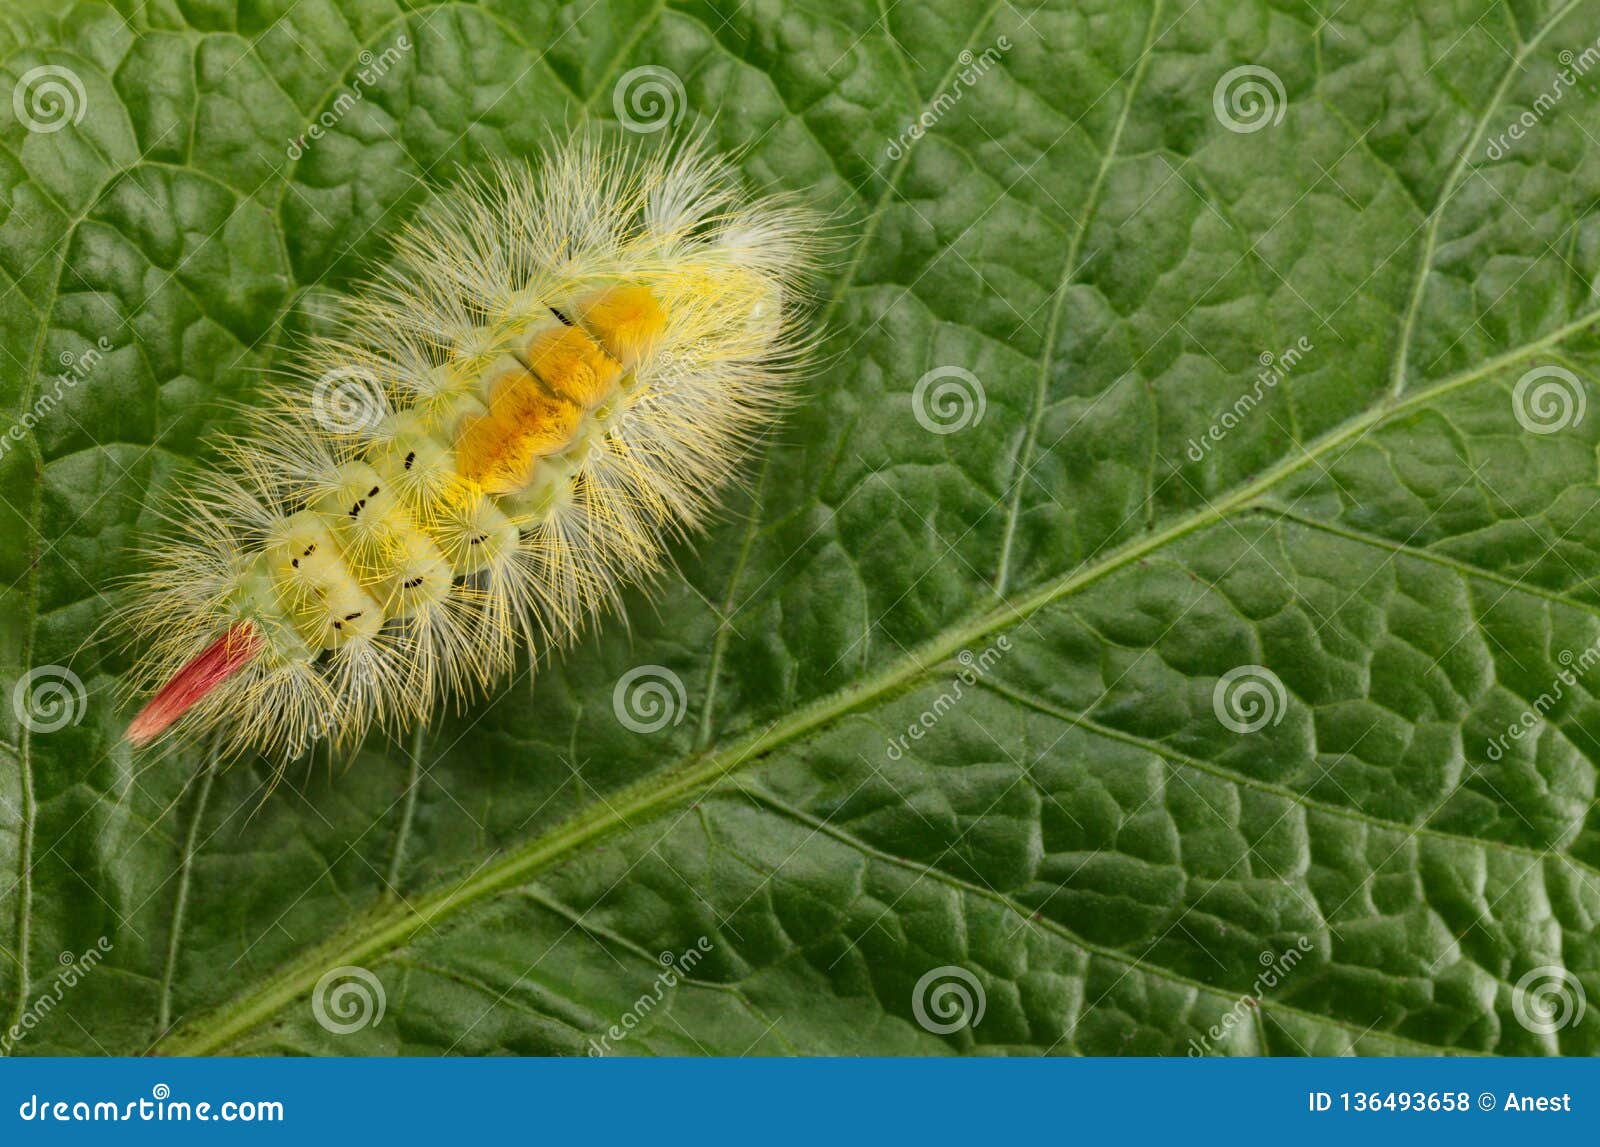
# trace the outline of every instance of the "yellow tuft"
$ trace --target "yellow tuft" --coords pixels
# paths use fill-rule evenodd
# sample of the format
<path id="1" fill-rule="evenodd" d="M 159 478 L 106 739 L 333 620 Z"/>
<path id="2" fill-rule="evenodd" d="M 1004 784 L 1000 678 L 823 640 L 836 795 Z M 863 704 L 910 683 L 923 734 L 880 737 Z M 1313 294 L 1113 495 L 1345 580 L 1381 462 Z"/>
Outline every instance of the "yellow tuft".
<path id="1" fill-rule="evenodd" d="M 466 416 L 454 444 L 459 475 L 492 494 L 508 494 L 525 488 L 538 459 L 561 450 L 571 441 L 583 416 L 583 410 L 551 389 L 518 363 L 498 374 L 489 384 L 488 412 L 482 416 Z"/>
<path id="2" fill-rule="evenodd" d="M 646 288 L 638 286 L 618 286 L 598 291 L 581 300 L 575 308 L 575 320 L 588 332 L 624 367 L 630 367 L 651 354 L 665 327 L 667 315 L 660 301 Z"/>

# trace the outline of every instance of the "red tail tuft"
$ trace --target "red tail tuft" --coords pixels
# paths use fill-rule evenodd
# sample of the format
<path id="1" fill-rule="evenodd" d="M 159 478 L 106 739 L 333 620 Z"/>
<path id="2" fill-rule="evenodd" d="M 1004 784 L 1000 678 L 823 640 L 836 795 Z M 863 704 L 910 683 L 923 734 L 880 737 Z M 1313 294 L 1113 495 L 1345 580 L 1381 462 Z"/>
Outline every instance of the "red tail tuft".
<path id="1" fill-rule="evenodd" d="M 217 686 L 246 665 L 263 647 L 264 642 L 251 622 L 239 622 L 230 627 L 226 632 L 173 676 L 140 711 L 128 727 L 125 736 L 136 747 L 142 747 L 160 735 Z"/>

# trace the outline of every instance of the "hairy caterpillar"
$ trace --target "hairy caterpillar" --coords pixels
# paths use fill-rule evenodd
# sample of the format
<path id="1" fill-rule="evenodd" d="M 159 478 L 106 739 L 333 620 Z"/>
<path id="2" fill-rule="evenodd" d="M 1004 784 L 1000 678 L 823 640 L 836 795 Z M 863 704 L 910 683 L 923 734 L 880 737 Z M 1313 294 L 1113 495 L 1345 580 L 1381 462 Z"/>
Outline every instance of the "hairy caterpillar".
<path id="1" fill-rule="evenodd" d="M 745 199 L 731 167 L 694 138 L 678 146 L 609 148 L 583 134 L 549 149 L 536 166 L 501 164 L 439 196 L 397 240 L 391 263 L 343 309 L 339 335 L 316 339 L 302 364 L 313 385 L 280 386 L 244 434 L 222 440 L 223 465 L 199 478 L 170 514 L 171 527 L 134 583 L 131 624 L 151 650 L 134 677 L 137 689 L 155 691 L 126 734 L 139 747 L 175 727 L 217 733 L 224 754 L 251 748 L 288 759 L 322 736 L 350 744 L 375 723 L 398 729 L 426 719 L 444 699 L 462 702 L 507 673 L 522 642 L 537 651 L 570 642 L 588 617 L 614 603 L 622 585 L 660 570 L 668 542 L 702 524 L 742 453 L 773 419 L 809 343 L 797 313 L 815 255 L 813 216 L 781 199 Z"/>

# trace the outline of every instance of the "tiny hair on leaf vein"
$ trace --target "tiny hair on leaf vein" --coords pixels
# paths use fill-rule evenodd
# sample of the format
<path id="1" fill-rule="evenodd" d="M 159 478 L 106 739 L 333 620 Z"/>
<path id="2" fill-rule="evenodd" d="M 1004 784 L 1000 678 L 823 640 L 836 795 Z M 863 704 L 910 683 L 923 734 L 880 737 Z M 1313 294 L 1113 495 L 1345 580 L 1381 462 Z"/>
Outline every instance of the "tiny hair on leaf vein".
<path id="1" fill-rule="evenodd" d="M 746 196 L 734 168 L 698 136 L 661 144 L 612 144 L 585 133 L 552 145 L 533 163 L 502 162 L 438 195 L 399 236 L 390 262 L 343 306 L 336 334 L 313 340 L 291 385 L 276 385 L 245 431 L 219 443 L 220 465 L 191 481 L 132 583 L 128 623 L 144 651 L 133 684 L 149 698 L 125 734 L 138 747 L 167 735 L 215 734 L 224 756 L 254 750 L 286 762 L 323 738 L 348 747 L 376 724 L 397 732 L 486 693 L 510 672 L 521 647 L 536 654 L 571 643 L 590 617 L 616 606 L 622 588 L 661 572 L 671 542 L 704 526 L 743 456 L 776 419 L 814 342 L 800 315 L 816 262 L 817 217 L 781 198 Z"/>

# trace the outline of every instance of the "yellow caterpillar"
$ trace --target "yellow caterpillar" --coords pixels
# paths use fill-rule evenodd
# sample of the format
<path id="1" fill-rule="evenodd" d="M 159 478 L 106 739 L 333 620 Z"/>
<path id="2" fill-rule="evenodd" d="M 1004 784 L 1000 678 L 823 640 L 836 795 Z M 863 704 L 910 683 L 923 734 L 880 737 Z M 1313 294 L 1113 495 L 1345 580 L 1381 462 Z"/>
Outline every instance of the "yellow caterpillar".
<path id="1" fill-rule="evenodd" d="M 524 641 L 536 651 L 569 642 L 589 616 L 613 603 L 624 583 L 659 571 L 667 542 L 703 523 L 741 455 L 774 418 L 809 342 L 796 316 L 815 256 L 813 216 L 781 200 L 743 198 L 733 169 L 694 138 L 679 146 L 607 148 L 587 135 L 550 149 L 536 166 L 505 164 L 444 194 L 399 238 L 392 263 L 345 308 L 341 335 L 316 341 L 303 364 L 312 384 L 279 389 L 247 433 L 224 442 L 225 465 L 201 478 L 171 514 L 177 530 L 149 552 L 148 572 L 135 579 L 132 624 L 150 646 L 136 684 L 156 691 L 126 733 L 139 746 L 174 728 L 217 731 L 225 754 L 251 748 L 288 759 L 324 735 L 349 744 L 376 722 L 398 729 L 426 719 L 444 699 L 462 700 L 504 676 Z"/>

